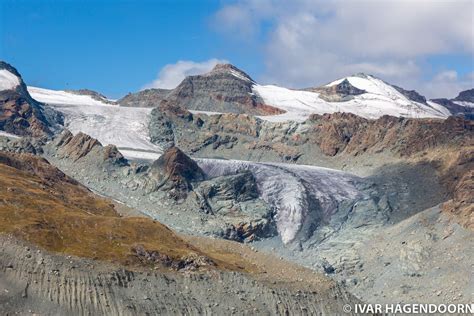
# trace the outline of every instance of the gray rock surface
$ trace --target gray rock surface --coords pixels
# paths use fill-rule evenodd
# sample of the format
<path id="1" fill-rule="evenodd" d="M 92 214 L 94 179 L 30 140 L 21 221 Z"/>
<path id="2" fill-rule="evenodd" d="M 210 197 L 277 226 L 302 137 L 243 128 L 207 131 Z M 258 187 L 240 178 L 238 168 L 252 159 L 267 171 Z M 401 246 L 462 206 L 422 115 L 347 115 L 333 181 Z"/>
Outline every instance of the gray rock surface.
<path id="1" fill-rule="evenodd" d="M 256 190 L 255 180 L 250 174 L 234 175 L 207 179 L 195 162 L 176 148 L 171 148 L 152 164 L 129 163 L 116 150 L 111 150 L 110 146 L 103 147 L 98 141 L 81 133 L 74 136 L 66 130 L 44 147 L 44 155 L 48 160 L 92 189 L 97 192 L 133 207 L 163 223 L 173 223 L 172 227 L 179 231 L 195 234 L 213 235 L 240 241 L 249 241 L 276 234 L 273 221 L 271 220 L 272 208 L 262 200 Z"/>
<path id="2" fill-rule="evenodd" d="M 286 285 L 259 281 L 247 275 L 231 272 L 210 271 L 206 273 L 179 273 L 168 271 L 153 270 L 133 271 L 111 264 L 107 264 L 96 261 L 50 254 L 33 246 L 18 242 L 10 237 L 0 236 L 0 313 L 4 315 L 16 314 L 23 315 L 35 314 L 58 315 L 70 314 L 77 315 L 144 315 L 149 314 L 172 315 L 231 315 L 279 315 L 283 314 L 320 315 L 333 315 L 342 313 L 343 304 L 360 302 L 344 290 L 341 286 L 334 284 L 327 290 L 313 286 L 300 289 Z"/>
<path id="3" fill-rule="evenodd" d="M 174 106 L 179 106 L 189 110 L 193 110 L 219 112 L 242 113 L 261 115 L 283 113 L 279 109 L 266 105 L 260 97 L 252 93 L 252 87 L 255 83 L 249 76 L 239 69 L 229 64 L 218 64 L 212 71 L 206 74 L 186 77 L 179 85 L 168 94 L 164 100 L 168 103 Z"/>
<path id="4" fill-rule="evenodd" d="M 165 89 L 147 89 L 134 93 L 130 93 L 118 100 L 117 102 L 120 106 L 137 107 L 157 107 L 161 101 L 165 99 L 171 90 Z"/>
<path id="5" fill-rule="evenodd" d="M 459 93 L 459 94 L 456 98 L 452 99 L 456 101 L 461 101 L 474 103 L 474 88 L 472 89 L 466 90 Z"/>

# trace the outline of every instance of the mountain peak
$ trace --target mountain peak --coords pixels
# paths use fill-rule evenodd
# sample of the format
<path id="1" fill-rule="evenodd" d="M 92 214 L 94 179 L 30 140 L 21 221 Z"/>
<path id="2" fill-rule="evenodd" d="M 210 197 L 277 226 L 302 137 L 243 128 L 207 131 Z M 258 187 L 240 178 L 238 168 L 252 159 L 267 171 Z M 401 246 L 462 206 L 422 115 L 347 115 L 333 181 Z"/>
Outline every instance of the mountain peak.
<path id="1" fill-rule="evenodd" d="M 355 74 L 353 74 L 352 77 L 356 77 L 368 79 L 372 77 L 373 78 L 375 78 L 375 76 L 361 72 Z"/>
<path id="2" fill-rule="evenodd" d="M 453 99 L 456 101 L 461 101 L 474 103 L 474 88 L 472 89 L 466 90 L 459 93 L 459 95 L 455 98 Z"/>
<path id="3" fill-rule="evenodd" d="M 240 69 L 235 66 L 231 64 L 227 63 L 228 64 L 216 64 L 212 70 L 206 75 L 225 74 L 230 74 L 237 78 L 242 80 L 254 82 L 254 81 L 250 76 Z"/>

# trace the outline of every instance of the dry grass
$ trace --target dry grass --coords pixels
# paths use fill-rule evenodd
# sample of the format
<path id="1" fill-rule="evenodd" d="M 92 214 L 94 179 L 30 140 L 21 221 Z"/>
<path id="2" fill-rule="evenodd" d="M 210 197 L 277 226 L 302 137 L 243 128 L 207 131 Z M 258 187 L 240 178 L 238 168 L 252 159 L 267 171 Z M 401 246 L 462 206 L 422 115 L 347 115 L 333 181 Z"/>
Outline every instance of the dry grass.
<path id="1" fill-rule="evenodd" d="M 0 233 L 8 233 L 37 245 L 50 251 L 133 266 L 142 264 L 132 252 L 133 246 L 142 245 L 147 251 L 156 251 L 177 260 L 185 256 L 193 254 L 206 256 L 216 263 L 216 268 L 251 272 L 254 266 L 236 254 L 210 249 L 199 249 L 185 241 L 164 225 L 147 218 L 134 217 L 122 218 L 114 209 L 113 204 L 106 200 L 93 194 L 80 185 L 66 179 L 45 179 L 42 174 L 22 170 L 0 163 Z"/>

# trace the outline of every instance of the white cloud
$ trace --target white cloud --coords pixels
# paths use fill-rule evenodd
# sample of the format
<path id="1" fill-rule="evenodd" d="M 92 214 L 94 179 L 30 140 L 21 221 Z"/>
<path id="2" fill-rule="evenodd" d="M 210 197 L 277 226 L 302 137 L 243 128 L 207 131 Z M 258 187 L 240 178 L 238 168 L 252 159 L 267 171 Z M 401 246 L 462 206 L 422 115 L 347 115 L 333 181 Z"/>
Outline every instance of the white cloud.
<path id="1" fill-rule="evenodd" d="M 433 79 L 433 81 L 440 82 L 445 82 L 447 81 L 452 82 L 457 80 L 458 79 L 458 75 L 456 71 L 452 70 L 447 70 L 449 71 L 444 71 L 437 74 Z"/>
<path id="2" fill-rule="evenodd" d="M 474 26 L 472 15 L 474 4 L 471 0 L 447 1 L 409 0 L 355 0 L 351 1 L 305 0 L 271 0 L 263 2 L 259 0 L 243 0 L 223 7 L 216 15 L 216 19 L 223 16 L 228 18 L 220 18 L 220 27 L 235 34 L 243 31 L 246 37 L 259 32 L 246 29 L 261 27 L 268 30 L 261 48 L 264 52 L 265 72 L 260 79 L 266 82 L 298 87 L 318 85 L 342 76 L 358 72 L 366 72 L 396 83 L 411 82 L 421 82 L 424 68 L 423 60 L 432 55 L 453 53 L 473 55 L 474 51 Z M 412 88 L 423 87 L 419 85 Z"/>
<path id="3" fill-rule="evenodd" d="M 448 70 L 439 73 L 434 76 L 433 79 L 423 83 L 420 85 L 419 90 L 422 91 L 431 98 L 453 98 L 457 96 L 459 92 L 465 90 L 474 88 L 474 72 L 469 73 L 463 76 L 459 76 L 457 72 L 453 70 Z"/>
<path id="4" fill-rule="evenodd" d="M 219 59 L 211 59 L 206 61 L 200 62 L 188 61 L 184 61 L 180 60 L 174 64 L 168 64 L 163 67 L 158 74 L 157 79 L 145 85 L 143 89 L 155 88 L 172 89 L 179 85 L 184 78 L 191 75 L 196 75 L 208 72 L 218 63 L 228 63 L 228 61 Z"/>

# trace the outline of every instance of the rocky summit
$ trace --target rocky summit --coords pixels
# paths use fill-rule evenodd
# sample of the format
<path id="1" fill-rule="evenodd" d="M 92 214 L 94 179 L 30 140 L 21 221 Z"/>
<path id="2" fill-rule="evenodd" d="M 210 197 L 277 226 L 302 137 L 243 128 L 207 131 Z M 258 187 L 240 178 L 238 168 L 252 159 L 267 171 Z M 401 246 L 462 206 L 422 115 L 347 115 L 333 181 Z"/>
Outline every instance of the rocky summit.
<path id="1" fill-rule="evenodd" d="M 174 105 L 181 106 L 189 110 L 219 112 L 245 113 L 259 115 L 281 114 L 285 111 L 265 103 L 264 100 L 252 92 L 252 88 L 254 81 L 245 73 L 234 66 L 227 64 L 217 64 L 212 71 L 204 75 L 190 76 L 185 79 L 174 89 L 169 93 L 165 100 Z"/>
<path id="2" fill-rule="evenodd" d="M 10 133 L 25 136 L 31 136 L 38 137 L 51 135 L 56 128 L 63 123 L 62 114 L 38 102 L 31 97 L 21 76 L 15 68 L 5 62 L 0 61 L 0 78 L 2 82 L 0 85 L 0 130 Z"/>
<path id="3" fill-rule="evenodd" d="M 392 85 L 372 75 L 360 74 L 346 76 L 319 87 L 296 89 L 260 84 L 232 64 L 218 64 L 208 73 L 188 76 L 174 89 L 144 89 L 114 101 L 89 89 L 59 91 L 26 86 L 21 76 L 11 65 L 0 63 L 0 277 L 0 313 L 4 314 L 183 315 L 351 315 L 346 306 L 369 303 L 469 304 L 472 300 L 472 281 L 467 277 L 474 261 L 474 127 L 472 119 L 472 90 L 461 92 L 457 98 L 429 100 L 416 91 Z"/>

